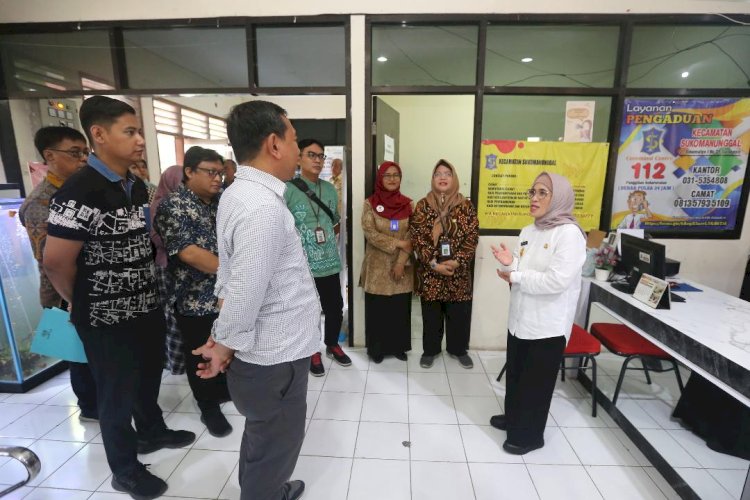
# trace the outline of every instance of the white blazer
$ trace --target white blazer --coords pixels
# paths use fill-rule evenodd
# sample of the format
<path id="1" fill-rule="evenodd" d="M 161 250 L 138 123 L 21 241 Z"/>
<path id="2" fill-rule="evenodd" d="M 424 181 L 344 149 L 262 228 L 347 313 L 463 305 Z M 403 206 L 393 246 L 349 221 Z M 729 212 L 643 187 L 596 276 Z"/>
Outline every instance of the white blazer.
<path id="1" fill-rule="evenodd" d="M 502 266 L 503 270 L 511 272 L 510 276 L 512 284 L 508 328 L 511 334 L 521 339 L 531 340 L 555 337 L 563 335 L 569 339 L 581 287 L 581 272 L 586 256 L 585 239 L 579 228 L 573 224 L 565 224 L 546 230 L 540 230 L 533 224 L 522 229 L 512 263 L 508 266 Z"/>

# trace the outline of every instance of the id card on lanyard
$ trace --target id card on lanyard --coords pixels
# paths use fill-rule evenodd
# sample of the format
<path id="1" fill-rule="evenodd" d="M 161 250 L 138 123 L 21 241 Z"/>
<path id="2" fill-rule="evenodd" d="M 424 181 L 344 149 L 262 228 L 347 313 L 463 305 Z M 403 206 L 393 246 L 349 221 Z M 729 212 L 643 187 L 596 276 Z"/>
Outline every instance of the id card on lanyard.
<path id="1" fill-rule="evenodd" d="M 451 258 L 451 251 L 450 242 L 447 237 L 441 236 L 439 243 L 440 247 L 439 251 L 440 253 L 440 257 L 445 258 Z"/>
<path id="2" fill-rule="evenodd" d="M 318 244 L 324 244 L 326 241 L 326 237 L 324 229 L 320 227 L 318 227 L 314 230 L 316 242 Z"/>
<path id="3" fill-rule="evenodd" d="M 390 220 L 390 231 L 395 232 L 397 232 L 399 229 L 399 220 Z"/>

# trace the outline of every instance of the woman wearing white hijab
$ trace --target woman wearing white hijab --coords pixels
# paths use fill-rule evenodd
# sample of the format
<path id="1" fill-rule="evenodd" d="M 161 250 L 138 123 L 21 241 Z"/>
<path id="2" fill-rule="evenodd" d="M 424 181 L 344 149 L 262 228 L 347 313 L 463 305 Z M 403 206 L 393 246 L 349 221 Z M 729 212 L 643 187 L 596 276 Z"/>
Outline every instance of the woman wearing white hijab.
<path id="1" fill-rule="evenodd" d="M 512 252 L 503 244 L 498 247 L 492 246 L 493 254 L 503 267 L 497 271 L 499 277 L 512 285 L 508 326 L 505 414 L 493 416 L 490 423 L 495 427 L 508 432 L 503 448 L 509 453 L 521 455 L 544 446 L 543 434 L 559 367 L 565 347 L 570 335 L 580 290 L 582 267 L 586 257 L 585 234 L 572 214 L 575 197 L 569 181 L 561 175 L 544 172 L 537 177 L 528 193 L 530 201 L 530 214 L 536 221 L 522 229 L 516 250 Z"/>

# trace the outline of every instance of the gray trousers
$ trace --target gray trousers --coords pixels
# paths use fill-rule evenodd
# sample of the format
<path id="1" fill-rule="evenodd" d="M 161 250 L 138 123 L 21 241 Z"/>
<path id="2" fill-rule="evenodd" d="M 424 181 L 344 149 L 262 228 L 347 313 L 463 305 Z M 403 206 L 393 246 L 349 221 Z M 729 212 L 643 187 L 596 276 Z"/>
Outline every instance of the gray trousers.
<path id="1" fill-rule="evenodd" d="M 239 480 L 241 491 L 241 500 L 286 500 L 285 484 L 293 473 L 304 438 L 309 365 L 310 357 L 290 362 L 267 366 L 248 363 L 235 359 L 228 368 L 227 377 L 229 392 L 238 411 L 246 418 L 239 459 Z"/>

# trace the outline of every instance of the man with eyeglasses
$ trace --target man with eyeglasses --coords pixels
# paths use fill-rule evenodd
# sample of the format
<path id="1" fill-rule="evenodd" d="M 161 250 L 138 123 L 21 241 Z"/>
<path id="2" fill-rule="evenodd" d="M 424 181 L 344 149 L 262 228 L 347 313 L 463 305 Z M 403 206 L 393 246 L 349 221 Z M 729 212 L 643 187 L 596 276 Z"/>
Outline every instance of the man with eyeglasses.
<path id="1" fill-rule="evenodd" d="M 218 303 L 214 291 L 218 266 L 218 244 L 216 226 L 217 211 L 224 178 L 223 158 L 214 150 L 193 146 L 185 153 L 183 165 L 183 184 L 160 203 L 154 221 L 156 230 L 163 240 L 169 261 L 168 266 L 173 284 L 175 315 L 182 338 L 186 372 L 193 395 L 201 412 L 201 419 L 212 436 L 222 437 L 231 433 L 232 427 L 221 411 L 220 404 L 230 399 L 224 373 L 212 378 L 204 379 L 197 376 L 198 364 L 203 358 L 192 354 L 193 350 L 205 344 L 210 336 L 213 324 L 219 313 Z"/>
<path id="2" fill-rule="evenodd" d="M 289 182 L 284 196 L 286 203 L 294 218 L 318 293 L 325 319 L 324 338 L 327 356 L 342 366 L 351 366 L 351 360 L 344 352 L 338 342 L 339 334 L 343 319 L 343 302 L 339 277 L 342 266 L 338 250 L 337 237 L 339 230 L 338 196 L 335 187 L 330 183 L 319 178 L 325 157 L 323 145 L 315 139 L 305 139 L 298 142 L 300 153 L 299 158 L 300 178 Z M 313 376 L 322 376 L 326 374 L 319 351 L 311 357 L 310 371 Z"/>
<path id="3" fill-rule="evenodd" d="M 40 280 L 40 302 L 43 308 L 67 308 L 60 294 L 56 291 L 43 268 L 43 253 L 47 235 L 47 224 L 50 200 L 54 194 L 70 176 L 86 165 L 89 152 L 85 137 L 77 130 L 63 126 L 49 126 L 37 130 L 34 139 L 34 144 L 48 169 L 45 179 L 31 191 L 19 210 L 20 221 L 27 231 L 34 256 L 38 263 Z M 89 365 L 85 363 L 69 362 L 71 385 L 80 409 L 79 417 L 81 421 L 98 421 L 96 386 Z"/>

